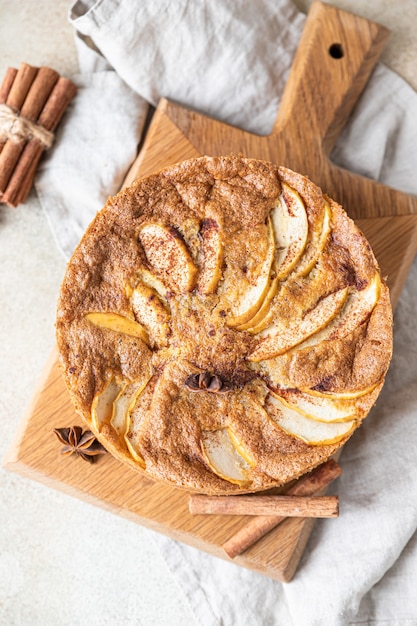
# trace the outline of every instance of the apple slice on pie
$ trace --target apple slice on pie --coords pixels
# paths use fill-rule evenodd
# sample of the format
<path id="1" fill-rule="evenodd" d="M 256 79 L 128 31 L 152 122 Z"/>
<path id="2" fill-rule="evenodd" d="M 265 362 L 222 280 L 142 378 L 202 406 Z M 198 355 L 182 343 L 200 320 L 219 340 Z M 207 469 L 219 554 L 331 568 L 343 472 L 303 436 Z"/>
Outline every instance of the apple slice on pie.
<path id="1" fill-rule="evenodd" d="M 341 422 L 323 422 L 307 417 L 300 412 L 290 407 L 280 399 L 270 394 L 265 404 L 265 409 L 276 424 L 288 434 L 300 439 L 310 445 L 329 445 L 337 442 L 344 438 L 354 429 L 357 424 L 356 420 L 352 420 Z"/>
<path id="2" fill-rule="evenodd" d="M 148 262 L 162 280 L 176 293 L 184 293 L 189 292 L 194 288 L 197 278 L 198 270 L 186 245 L 178 232 L 172 227 L 168 227 L 154 223 L 147 223 L 141 226 L 139 234 L 139 238 L 144 250 Z"/>
<path id="3" fill-rule="evenodd" d="M 349 295 L 343 307 L 340 312 L 328 325 L 315 335 L 309 338 L 297 348 L 302 349 L 306 347 L 312 347 L 323 341 L 328 340 L 342 339 L 348 335 L 356 328 L 362 324 L 372 312 L 379 299 L 381 290 L 381 281 L 379 275 L 376 273 L 372 279 L 365 288 L 359 291 L 352 291 Z"/>
<path id="4" fill-rule="evenodd" d="M 221 230 L 219 223 L 211 218 L 203 220 L 200 231 L 202 255 L 202 261 L 197 283 L 197 291 L 202 294 L 207 295 L 215 292 L 218 283 L 221 277 L 221 270 L 223 258 L 223 244 Z"/>
<path id="5" fill-rule="evenodd" d="M 329 205 L 325 203 L 322 215 L 322 220 L 318 222 L 319 226 L 309 230 L 309 235 L 306 247 L 300 261 L 296 266 L 291 274 L 291 278 L 302 277 L 307 275 L 313 268 L 316 264 L 327 243 L 329 235 L 331 231 L 331 209 Z"/>
<path id="6" fill-rule="evenodd" d="M 289 326 L 284 326 L 277 320 L 275 324 L 260 332 L 261 341 L 252 353 L 249 356 L 247 360 L 257 362 L 272 358 L 281 354 L 300 343 L 310 336 L 317 332 L 327 325 L 337 314 L 343 305 L 347 297 L 348 292 L 348 288 L 344 288 L 332 293 L 318 301 L 315 307 L 306 313 L 301 319 L 297 319 Z"/>
<path id="7" fill-rule="evenodd" d="M 110 312 L 90 312 L 85 315 L 85 319 L 96 326 L 138 338 L 145 342 L 149 347 L 149 338 L 147 333 L 141 324 L 121 314 Z"/>
<path id="8" fill-rule="evenodd" d="M 138 397 L 145 387 L 150 377 L 150 373 L 143 376 L 142 380 L 135 381 L 131 383 L 126 384 L 115 399 L 113 403 L 113 411 L 111 421 L 111 425 L 120 437 L 124 437 L 128 424 L 129 413 L 135 404 Z"/>
<path id="9" fill-rule="evenodd" d="M 251 481 L 247 473 L 251 466 L 243 456 L 239 452 L 233 442 L 235 438 L 231 436 L 228 427 L 222 429 L 207 431 L 203 431 L 201 437 L 201 443 L 203 454 L 208 465 L 214 473 L 225 480 L 243 487 L 249 485 Z"/>
<path id="10" fill-rule="evenodd" d="M 348 421 L 358 417 L 358 405 L 349 400 L 336 398 L 312 395 L 297 389 L 285 389 L 271 390 L 271 395 L 278 398 L 281 402 L 289 408 L 295 410 L 309 418 L 324 422 L 339 422 Z"/>
<path id="11" fill-rule="evenodd" d="M 355 390 L 339 391 L 323 391 L 312 388 L 300 388 L 302 392 L 308 393 L 314 396 L 324 398 L 343 400 L 350 400 L 359 398 L 371 393 L 373 391 L 380 385 L 381 385 L 381 381 L 377 381 L 377 382 L 364 388 Z"/>
<path id="12" fill-rule="evenodd" d="M 164 283 L 153 273 L 147 269 L 141 268 L 138 272 L 138 277 L 140 281 L 157 292 L 162 301 L 168 306 L 168 290 Z"/>
<path id="13" fill-rule="evenodd" d="M 258 312 L 247 322 L 236 327 L 237 330 L 247 330 L 252 333 L 256 333 L 265 328 L 270 324 L 270 318 L 272 315 L 271 304 L 279 289 L 279 282 L 278 278 L 275 274 L 270 283 L 268 291 Z M 274 274 L 273 268 L 271 275 Z"/>
<path id="14" fill-rule="evenodd" d="M 144 283 L 140 282 L 135 288 L 132 293 L 131 298 L 132 307 L 136 320 L 142 324 L 147 330 L 152 344 L 156 344 L 159 348 L 168 345 L 168 340 L 170 333 L 170 314 L 154 289 Z"/>
<path id="15" fill-rule="evenodd" d="M 250 285 L 242 293 L 235 307 L 231 309 L 231 314 L 227 321 L 227 325 L 231 327 L 237 327 L 249 321 L 258 311 L 261 307 L 270 287 L 272 278 L 271 275 L 271 268 L 274 260 L 275 250 L 275 239 L 271 220 L 268 218 L 267 227 L 267 242 L 266 253 L 262 261 L 259 265 L 259 269 L 256 275 L 251 281 Z"/>
<path id="16" fill-rule="evenodd" d="M 150 406 L 155 386 L 155 379 L 147 378 L 140 391 L 136 393 L 133 402 L 130 406 L 127 416 L 124 438 L 126 445 L 133 459 L 138 462 L 141 467 L 145 469 L 145 461 L 141 453 L 140 444 L 141 431 Z"/>
<path id="17" fill-rule="evenodd" d="M 101 392 L 95 396 L 92 403 L 91 416 L 93 426 L 99 433 L 104 423 L 109 423 L 112 417 L 114 400 L 120 393 L 122 386 L 113 377 L 107 384 Z"/>
<path id="18" fill-rule="evenodd" d="M 276 243 L 276 267 L 278 280 L 284 280 L 297 263 L 302 255 L 307 242 L 308 232 L 308 222 L 307 215 L 303 201 L 297 192 L 284 183 L 282 185 L 282 192 L 276 207 L 271 212 L 271 217 Z"/>

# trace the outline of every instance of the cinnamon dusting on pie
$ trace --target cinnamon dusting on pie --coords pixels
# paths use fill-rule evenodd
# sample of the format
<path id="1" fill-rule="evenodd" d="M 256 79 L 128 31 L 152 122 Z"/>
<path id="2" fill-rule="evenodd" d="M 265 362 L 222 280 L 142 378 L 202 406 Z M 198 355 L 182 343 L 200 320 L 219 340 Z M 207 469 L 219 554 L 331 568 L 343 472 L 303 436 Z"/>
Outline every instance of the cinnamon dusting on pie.
<path id="1" fill-rule="evenodd" d="M 205 157 L 179 163 L 135 183 L 112 198 L 92 222 L 69 263 L 58 302 L 57 339 L 66 382 L 74 406 L 100 441 L 117 457 L 149 477 L 190 490 L 216 494 L 262 490 L 291 481 L 325 461 L 344 444 L 372 408 L 381 390 L 392 352 L 392 316 L 388 291 L 368 242 L 342 208 L 305 177 L 272 163 L 239 157 Z M 103 401 L 110 382 L 117 391 L 107 403 Z M 92 407 L 100 407 L 100 415 L 92 419 Z"/>

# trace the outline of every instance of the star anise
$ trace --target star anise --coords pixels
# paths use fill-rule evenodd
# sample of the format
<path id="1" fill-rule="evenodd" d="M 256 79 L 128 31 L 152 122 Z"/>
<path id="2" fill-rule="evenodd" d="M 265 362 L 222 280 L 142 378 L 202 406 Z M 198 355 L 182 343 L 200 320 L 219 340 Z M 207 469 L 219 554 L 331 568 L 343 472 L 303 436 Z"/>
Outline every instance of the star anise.
<path id="1" fill-rule="evenodd" d="M 207 391 L 214 393 L 224 393 L 233 390 L 232 384 L 228 381 L 222 380 L 219 376 L 206 371 L 202 373 L 192 374 L 186 378 L 184 384 L 190 391 L 195 392 Z"/>
<path id="2" fill-rule="evenodd" d="M 69 456 L 73 454 L 80 457 L 90 463 L 94 463 L 96 459 L 97 455 L 103 454 L 107 452 L 100 442 L 97 440 L 92 432 L 88 430 L 84 431 L 80 426 L 73 426 L 71 427 L 54 429 L 54 431 L 60 441 L 64 445 L 60 452 L 65 456 Z"/>

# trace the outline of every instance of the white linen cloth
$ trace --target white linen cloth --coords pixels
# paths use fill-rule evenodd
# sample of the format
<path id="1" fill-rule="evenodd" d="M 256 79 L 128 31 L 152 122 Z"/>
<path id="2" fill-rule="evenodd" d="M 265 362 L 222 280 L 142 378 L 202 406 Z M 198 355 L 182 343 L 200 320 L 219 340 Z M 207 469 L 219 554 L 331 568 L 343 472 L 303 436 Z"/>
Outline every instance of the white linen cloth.
<path id="1" fill-rule="evenodd" d="M 49 157 L 42 162 L 35 187 L 61 249 L 68 258 L 84 230 L 109 195 L 117 192 L 136 151 L 149 104 L 156 106 L 161 95 L 253 132 L 266 133 L 271 129 L 305 19 L 289 0 L 213 0 L 209 2 L 180 0 L 133 3 L 128 0 L 78 0 L 71 9 L 70 18 L 77 33 L 82 73 L 76 80 L 80 88 Z M 395 353 L 387 381 L 376 407 L 345 448 L 340 460 L 344 473 L 331 490 L 340 495 L 341 515 L 337 520 L 317 521 L 294 581 L 285 585 L 157 535 L 157 544 L 192 607 L 198 623 L 204 626 L 236 625 L 241 626 L 344 626 L 348 624 L 417 625 L 417 463 L 417 330 L 413 322 L 417 303 L 417 266 L 415 262 L 395 316 Z M 417 95 L 400 77 L 379 64 L 332 155 L 340 165 L 417 195 Z"/>

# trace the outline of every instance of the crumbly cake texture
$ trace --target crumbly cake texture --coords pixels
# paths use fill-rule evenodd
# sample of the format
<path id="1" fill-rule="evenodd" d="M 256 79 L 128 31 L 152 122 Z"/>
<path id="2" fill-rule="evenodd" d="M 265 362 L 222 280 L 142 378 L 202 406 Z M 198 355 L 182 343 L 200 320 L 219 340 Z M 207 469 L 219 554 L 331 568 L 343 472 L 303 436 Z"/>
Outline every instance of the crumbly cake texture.
<path id="1" fill-rule="evenodd" d="M 233 156 L 200 158 L 179 163 L 134 183 L 109 200 L 88 228 L 68 265 L 58 301 L 56 329 L 60 360 L 72 402 L 95 435 L 113 455 L 149 477 L 188 490 L 214 494 L 253 492 L 285 484 L 321 464 L 342 447 L 373 407 L 383 384 L 392 353 L 392 316 L 389 295 L 368 242 L 341 207 L 304 176 L 267 162 Z M 295 191 L 305 208 L 308 233 L 304 245 L 297 243 L 297 233 L 292 235 L 296 254 L 292 268 L 277 281 L 275 291 L 264 289 L 257 306 L 245 318 L 245 301 L 257 302 L 254 288 L 268 255 L 272 213 L 284 191 L 287 195 L 287 213 L 281 227 L 294 217 L 291 193 Z M 306 419 L 306 405 L 292 405 L 301 398 L 311 403 L 331 402 L 348 416 L 334 421 L 337 425 L 353 419 L 350 431 L 323 443 L 308 443 L 282 421 L 278 406 L 272 402 L 274 393 L 294 415 Z M 322 337 L 320 329 L 343 318 L 345 307 L 354 307 L 377 276 L 379 288 L 375 302 L 351 317 L 356 323 Z M 237 475 L 218 468 L 211 437 L 219 433 L 230 435 Z M 231 384 L 231 389 L 224 393 L 191 390 L 185 381 L 192 375 L 207 372 Z M 146 332 L 135 336 L 113 325 L 91 322 L 90 313 L 114 313 L 136 323 Z M 284 351 L 268 349 L 273 334 L 290 336 Z M 275 241 L 275 256 L 269 268 L 269 284 L 280 273 L 276 259 L 284 243 Z M 94 419 L 94 408 L 113 382 L 116 390 Z M 317 331 L 300 340 L 297 332 L 310 317 Z M 124 392 L 129 397 L 120 419 L 112 404 Z M 323 307 L 336 293 L 342 297 L 331 315 Z M 317 325 L 315 310 L 325 323 Z M 261 299 L 266 315 L 259 314 Z M 259 315 L 251 329 L 251 316 Z M 324 226 L 327 210 L 328 230 Z"/>

